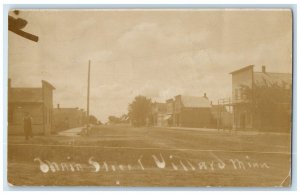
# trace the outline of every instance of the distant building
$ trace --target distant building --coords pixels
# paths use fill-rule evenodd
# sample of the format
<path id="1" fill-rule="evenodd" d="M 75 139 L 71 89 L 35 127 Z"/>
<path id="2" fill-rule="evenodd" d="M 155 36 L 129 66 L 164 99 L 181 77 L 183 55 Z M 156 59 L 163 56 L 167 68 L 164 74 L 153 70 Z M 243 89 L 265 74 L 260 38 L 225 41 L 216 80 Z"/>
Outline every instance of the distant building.
<path id="1" fill-rule="evenodd" d="M 23 121 L 24 115 L 27 111 L 31 115 L 32 119 L 32 126 L 33 134 L 46 135 L 50 134 L 53 129 L 52 119 L 53 117 L 53 90 L 55 89 L 49 82 L 42 80 L 42 88 L 17 88 L 11 86 L 11 81 L 9 78 L 8 85 L 8 134 L 24 134 L 23 127 Z"/>
<path id="2" fill-rule="evenodd" d="M 154 126 L 163 127 L 203 127 L 205 128 L 216 127 L 216 122 L 213 117 L 212 111 L 212 107 L 205 93 L 203 97 L 189 96 L 178 95 L 173 98 L 169 99 L 164 103 L 158 103 L 156 102 L 152 104 L 152 120 Z"/>
<path id="3" fill-rule="evenodd" d="M 286 130 L 289 131 L 291 126 L 291 113 L 292 91 L 292 74 L 286 73 L 275 73 L 267 72 L 265 66 L 262 66 L 262 72 L 254 72 L 254 66 L 250 65 L 241 69 L 231 72 L 232 78 L 232 97 L 231 104 L 233 108 L 233 129 L 254 129 L 266 131 L 282 131 Z"/>
<path id="4" fill-rule="evenodd" d="M 168 123 L 168 119 L 172 116 L 166 113 L 167 107 L 168 106 L 164 103 L 162 103 L 154 102 L 152 105 L 152 122 L 153 126 L 164 127 L 169 125 Z"/>
<path id="5" fill-rule="evenodd" d="M 173 126 L 188 127 L 212 127 L 213 120 L 211 112 L 211 107 L 212 107 L 209 100 L 206 95 L 205 93 L 203 97 L 188 96 L 184 96 L 180 95 L 175 96 L 174 104 L 173 117 Z"/>
<path id="6" fill-rule="evenodd" d="M 68 129 L 73 128 L 84 126 L 84 125 L 86 122 L 86 113 L 83 109 L 73 108 L 61 108 L 59 104 L 58 103 L 57 108 L 55 108 L 53 109 L 53 113 L 54 117 L 53 118 L 55 130 L 57 132 Z"/>

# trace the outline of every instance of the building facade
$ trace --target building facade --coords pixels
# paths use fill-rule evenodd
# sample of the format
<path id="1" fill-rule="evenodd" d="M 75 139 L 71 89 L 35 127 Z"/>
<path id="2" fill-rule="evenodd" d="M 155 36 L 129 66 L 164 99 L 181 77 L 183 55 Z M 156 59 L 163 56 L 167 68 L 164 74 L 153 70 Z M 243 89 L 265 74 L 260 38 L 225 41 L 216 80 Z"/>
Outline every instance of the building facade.
<path id="1" fill-rule="evenodd" d="M 174 101 L 173 122 L 173 126 L 184 127 L 194 127 L 209 128 L 213 126 L 213 119 L 211 111 L 211 107 L 212 107 L 209 100 L 206 95 L 205 93 L 203 97 L 188 96 L 176 95 Z"/>
<path id="2" fill-rule="evenodd" d="M 213 116 L 212 106 L 205 93 L 203 97 L 192 96 L 178 95 L 173 98 L 169 99 L 164 103 L 159 103 L 155 102 L 152 106 L 152 120 L 154 126 L 165 127 L 190 127 L 211 128 L 216 127 L 216 121 Z"/>
<path id="3" fill-rule="evenodd" d="M 29 113 L 32 118 L 32 128 L 33 134 L 38 135 L 49 135 L 53 130 L 53 125 L 52 121 L 53 117 L 53 90 L 55 89 L 49 82 L 42 80 L 42 88 L 15 88 L 11 86 L 11 81 L 9 78 L 8 85 L 8 134 L 13 134 L 17 135 L 24 134 L 23 127 L 23 121 L 25 113 Z"/>
<path id="4" fill-rule="evenodd" d="M 233 128 L 242 130 L 253 129 L 264 131 L 289 131 L 291 126 L 292 79 L 292 74 L 286 73 L 275 73 L 267 72 L 265 66 L 262 66 L 261 72 L 255 72 L 253 65 L 248 66 L 230 73 L 232 76 L 232 99 L 231 104 L 233 108 Z"/>

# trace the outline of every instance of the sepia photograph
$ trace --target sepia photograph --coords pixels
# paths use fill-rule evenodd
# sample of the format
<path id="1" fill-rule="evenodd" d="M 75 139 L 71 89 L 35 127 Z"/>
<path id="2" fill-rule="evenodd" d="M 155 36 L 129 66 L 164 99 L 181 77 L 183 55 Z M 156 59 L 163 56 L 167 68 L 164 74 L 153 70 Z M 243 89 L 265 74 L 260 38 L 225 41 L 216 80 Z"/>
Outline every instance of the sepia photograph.
<path id="1" fill-rule="evenodd" d="M 193 9 L 11 9 L 8 14 L 7 133 L 7 179 L 9 186 L 76 186 L 153 187 L 290 187 L 292 183 L 292 159 L 293 103 L 293 14 L 291 9 L 208 9 Z"/>

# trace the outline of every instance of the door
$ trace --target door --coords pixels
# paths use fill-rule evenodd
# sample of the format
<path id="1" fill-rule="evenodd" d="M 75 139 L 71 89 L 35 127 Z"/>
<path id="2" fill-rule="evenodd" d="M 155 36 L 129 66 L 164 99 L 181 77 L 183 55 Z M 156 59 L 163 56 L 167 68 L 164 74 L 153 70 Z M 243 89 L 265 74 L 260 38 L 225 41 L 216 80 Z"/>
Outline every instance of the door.
<path id="1" fill-rule="evenodd" d="M 244 111 L 242 114 L 241 112 L 240 121 L 240 128 L 245 129 L 246 125 L 246 114 Z"/>

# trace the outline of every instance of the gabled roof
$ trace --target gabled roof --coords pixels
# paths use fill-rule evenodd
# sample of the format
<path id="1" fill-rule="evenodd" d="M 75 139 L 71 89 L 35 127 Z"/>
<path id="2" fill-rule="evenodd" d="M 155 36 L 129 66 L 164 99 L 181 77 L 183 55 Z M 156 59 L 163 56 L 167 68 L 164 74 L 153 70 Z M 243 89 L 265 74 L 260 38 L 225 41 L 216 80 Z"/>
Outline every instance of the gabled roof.
<path id="1" fill-rule="evenodd" d="M 211 106 L 210 102 L 209 102 L 208 98 L 204 97 L 188 96 L 181 96 L 181 101 L 184 107 L 191 108 L 210 108 Z"/>
<path id="2" fill-rule="evenodd" d="M 8 101 L 11 102 L 20 102 L 25 103 L 23 102 L 32 103 L 39 103 L 43 102 L 42 92 L 42 88 L 10 88 L 9 93 Z"/>
<path id="3" fill-rule="evenodd" d="M 280 86 L 284 86 L 288 85 L 288 86 L 292 84 L 292 74 L 288 73 L 275 73 L 265 72 L 267 73 L 261 72 L 254 72 L 254 84 L 258 86 L 270 86 L 276 84 Z"/>

